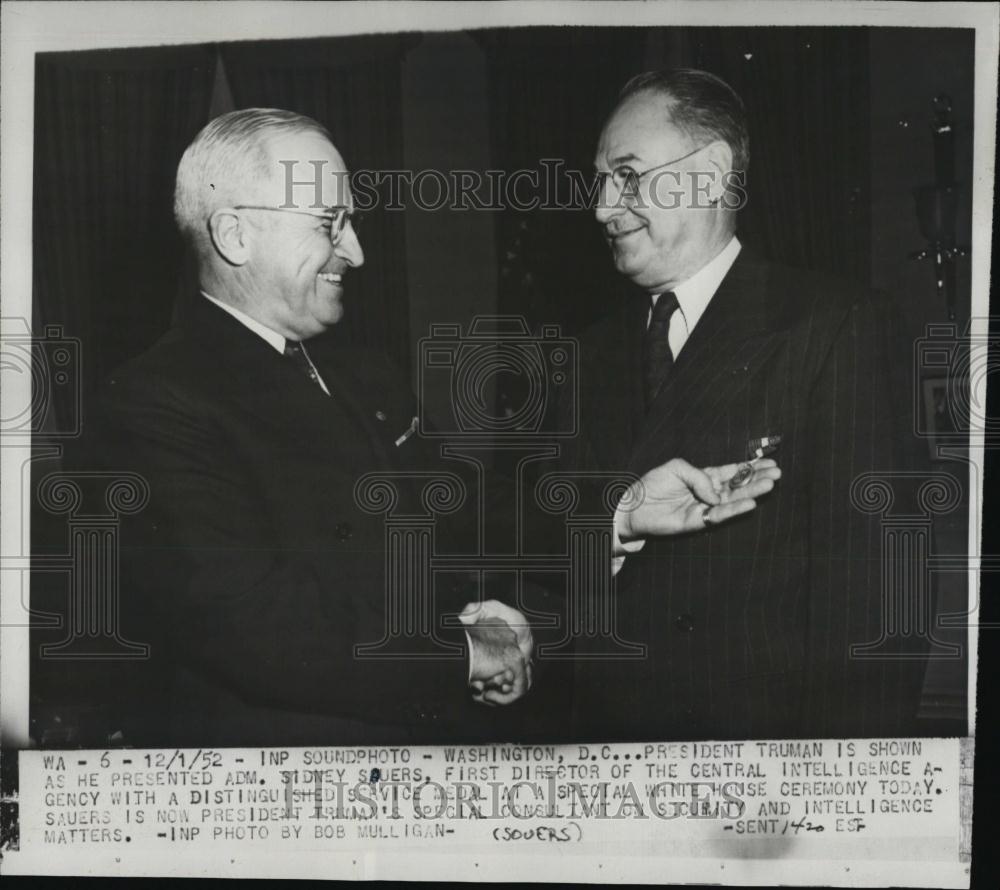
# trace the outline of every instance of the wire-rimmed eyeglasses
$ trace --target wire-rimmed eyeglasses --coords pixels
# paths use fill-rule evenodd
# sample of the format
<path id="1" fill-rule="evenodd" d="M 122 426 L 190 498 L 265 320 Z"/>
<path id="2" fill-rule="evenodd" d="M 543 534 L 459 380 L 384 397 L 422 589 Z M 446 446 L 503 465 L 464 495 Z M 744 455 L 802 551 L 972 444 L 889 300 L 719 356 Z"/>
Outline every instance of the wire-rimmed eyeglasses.
<path id="1" fill-rule="evenodd" d="M 609 172 L 595 171 L 595 178 L 600 195 L 603 191 L 605 181 L 610 178 L 618 192 L 623 198 L 634 199 L 638 196 L 640 182 L 649 174 L 681 162 L 695 155 L 711 143 L 705 143 L 686 154 L 663 163 L 638 172 L 626 165 L 619 165 Z"/>
<path id="2" fill-rule="evenodd" d="M 352 207 L 342 206 L 332 206 L 318 212 L 281 207 L 258 205 L 235 205 L 232 209 L 239 210 L 247 209 L 291 213 L 309 216 L 322 220 L 329 225 L 329 234 L 331 243 L 335 246 L 341 241 L 348 222 L 355 228 L 359 225 L 361 218 L 361 213 Z"/>

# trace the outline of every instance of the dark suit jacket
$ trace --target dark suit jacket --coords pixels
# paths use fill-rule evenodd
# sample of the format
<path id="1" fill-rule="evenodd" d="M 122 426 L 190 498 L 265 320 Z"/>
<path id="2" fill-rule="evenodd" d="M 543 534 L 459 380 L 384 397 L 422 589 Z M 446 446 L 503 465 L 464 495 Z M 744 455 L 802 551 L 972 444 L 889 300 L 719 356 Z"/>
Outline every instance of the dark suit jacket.
<path id="1" fill-rule="evenodd" d="M 639 365 L 649 297 L 637 294 L 582 340 L 581 434 L 563 449 L 563 469 L 628 471 L 639 475 L 675 456 L 703 467 L 744 460 L 750 439 L 777 434 L 783 438 L 775 456 L 785 475 L 752 514 L 698 534 L 649 540 L 641 552 L 629 556 L 617 578 L 615 600 L 621 637 L 647 646 L 647 657 L 636 661 L 577 662 L 576 733 L 597 738 L 746 738 L 886 735 L 907 732 L 915 713 L 924 669 L 922 661 L 860 660 L 849 656 L 849 645 L 877 641 L 882 623 L 880 519 L 851 507 L 852 481 L 866 471 L 894 471 L 908 465 L 903 445 L 913 437 L 905 417 L 909 394 L 893 389 L 893 375 L 910 364 L 892 340 L 887 303 L 848 284 L 762 262 L 743 249 L 683 348 L 669 378 L 647 415 L 643 411 Z"/>
<path id="2" fill-rule="evenodd" d="M 461 651 L 450 659 L 358 660 L 353 646 L 380 641 L 386 633 L 385 521 L 357 506 L 354 486 L 364 473 L 441 469 L 416 435 L 397 448 L 394 441 L 418 414 L 410 391 L 378 355 L 359 351 L 325 352 L 320 341 L 311 341 L 310 353 L 333 396 L 329 397 L 262 339 L 207 300 L 198 299 L 187 317 L 144 354 L 116 373 L 106 387 L 99 430 L 104 465 L 112 469 L 136 469 L 149 480 L 152 500 L 137 522 L 123 531 L 125 629 L 153 643 L 152 665 L 141 691 L 147 707 L 130 702 L 130 739 L 158 744 L 271 744 L 416 742 L 458 737 L 475 739 L 490 731 L 485 707 L 470 704 L 465 686 L 467 663 Z M 459 610 L 476 593 L 440 584 L 434 614 Z M 400 509 L 414 508 L 416 493 L 400 482 Z M 450 642 L 464 644 L 464 634 L 451 631 Z"/>

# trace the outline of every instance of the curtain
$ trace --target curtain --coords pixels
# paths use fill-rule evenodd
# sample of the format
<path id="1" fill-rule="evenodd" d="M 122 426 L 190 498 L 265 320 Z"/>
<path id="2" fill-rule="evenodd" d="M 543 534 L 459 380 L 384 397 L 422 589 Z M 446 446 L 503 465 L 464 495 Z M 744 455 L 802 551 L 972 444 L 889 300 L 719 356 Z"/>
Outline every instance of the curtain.
<path id="1" fill-rule="evenodd" d="M 317 119 L 327 127 L 350 170 L 400 170 L 404 168 L 400 79 L 401 56 L 413 39 L 396 35 L 235 44 L 222 47 L 222 55 L 236 108 L 275 107 L 295 111 Z M 405 267 L 405 220 L 402 213 L 377 208 L 366 214 L 358 233 L 367 258 L 364 266 L 352 273 L 345 295 L 345 316 L 329 333 L 335 342 L 367 345 L 384 351 L 402 368 L 409 367 L 409 320 Z"/>
<path id="2" fill-rule="evenodd" d="M 728 82 L 744 98 L 749 122 L 751 162 L 748 177 L 748 203 L 740 218 L 740 238 L 778 261 L 830 272 L 867 284 L 870 276 L 870 227 L 869 84 L 868 30 L 863 28 L 693 28 L 687 29 L 692 65 L 713 72 Z"/>
<path id="3" fill-rule="evenodd" d="M 595 148 L 601 127 L 626 79 L 643 70 L 646 28 L 551 28 L 484 30 L 473 34 L 485 50 L 488 66 L 493 165 L 508 172 L 522 169 L 542 171 L 542 159 L 561 160 L 567 170 L 579 171 L 588 186 L 592 175 Z M 505 207 L 498 222 L 499 288 L 501 312 L 523 314 L 531 321 L 561 322 L 568 331 L 581 328 L 607 310 L 613 299 L 608 296 L 618 284 L 592 211 L 577 201 L 575 208 L 523 211 Z M 570 193 L 567 182 L 562 182 L 558 202 L 568 202 Z"/>
<path id="4" fill-rule="evenodd" d="M 33 328 L 37 337 L 49 326 L 61 326 L 63 336 L 79 340 L 80 405 L 73 386 L 54 386 L 51 405 L 59 432 L 73 431 L 79 418 L 87 434 L 87 410 L 102 379 L 116 367 L 149 347 L 169 326 L 183 251 L 173 223 L 172 202 L 176 165 L 183 150 L 206 120 L 213 67 L 210 50 L 200 47 L 42 54 L 36 58 L 33 191 Z M 111 688 L 106 661 L 39 658 L 39 646 L 61 642 L 67 628 L 32 628 L 31 733 L 42 744 L 107 745 L 106 689 Z M 58 467 L 54 460 L 35 463 L 31 537 L 32 555 L 65 553 L 67 542 L 66 518 L 42 507 L 37 496 L 37 481 Z M 69 580 L 62 572 L 32 572 L 32 608 L 66 617 Z M 66 442 L 62 461 L 70 468 L 88 469 L 78 438 Z"/>
<path id="5" fill-rule="evenodd" d="M 169 325 L 183 249 L 173 222 L 172 201 L 176 165 L 183 150 L 206 120 L 213 66 L 211 54 L 205 47 L 39 54 L 36 64 L 33 247 L 34 328 L 62 324 L 64 336 L 80 338 L 83 405 L 105 374 L 148 347 Z M 72 394 L 55 388 L 55 412 L 63 425 L 70 423 Z"/>

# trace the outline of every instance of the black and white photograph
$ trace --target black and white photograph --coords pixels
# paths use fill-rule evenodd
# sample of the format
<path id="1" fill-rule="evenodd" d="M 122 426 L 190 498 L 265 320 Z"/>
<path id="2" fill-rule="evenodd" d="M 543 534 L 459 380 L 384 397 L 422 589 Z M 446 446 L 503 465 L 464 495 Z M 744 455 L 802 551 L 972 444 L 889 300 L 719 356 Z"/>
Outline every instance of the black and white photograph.
<path id="1" fill-rule="evenodd" d="M 986 413 L 998 8 L 990 4 L 744 3 L 10 3 L 3 6 L 3 259 L 2 870 L 16 873 L 749 883 L 969 887 L 978 620 L 984 459 L 997 433 Z"/>

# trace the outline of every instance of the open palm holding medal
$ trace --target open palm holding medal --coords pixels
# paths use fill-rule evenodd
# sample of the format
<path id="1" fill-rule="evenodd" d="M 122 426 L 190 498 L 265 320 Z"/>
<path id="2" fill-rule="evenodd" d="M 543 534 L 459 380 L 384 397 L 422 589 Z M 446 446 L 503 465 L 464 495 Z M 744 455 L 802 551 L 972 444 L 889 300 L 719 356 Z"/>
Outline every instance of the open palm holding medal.
<path id="1" fill-rule="evenodd" d="M 718 524 L 753 510 L 756 506 L 756 499 L 770 492 L 782 474 L 775 460 L 761 456 L 752 461 L 698 469 L 682 459 L 675 458 L 648 472 L 628 489 L 619 506 L 619 535 L 622 542 L 649 537 L 699 531 L 710 525 Z"/>
<path id="2" fill-rule="evenodd" d="M 752 511 L 756 506 L 756 499 L 770 492 L 782 474 L 774 460 L 764 456 L 777 450 L 780 436 L 752 440 L 748 445 L 748 461 L 699 469 L 680 458 L 672 459 L 648 472 L 630 486 L 620 500 L 614 519 L 615 534 L 626 550 L 635 550 L 628 544 L 649 537 L 696 532 Z M 469 685 L 475 700 L 488 705 L 508 704 L 525 695 L 532 685 L 533 641 L 530 629 L 520 613 L 494 599 L 481 603 L 470 603 L 458 618 L 465 627 L 470 649 Z"/>

